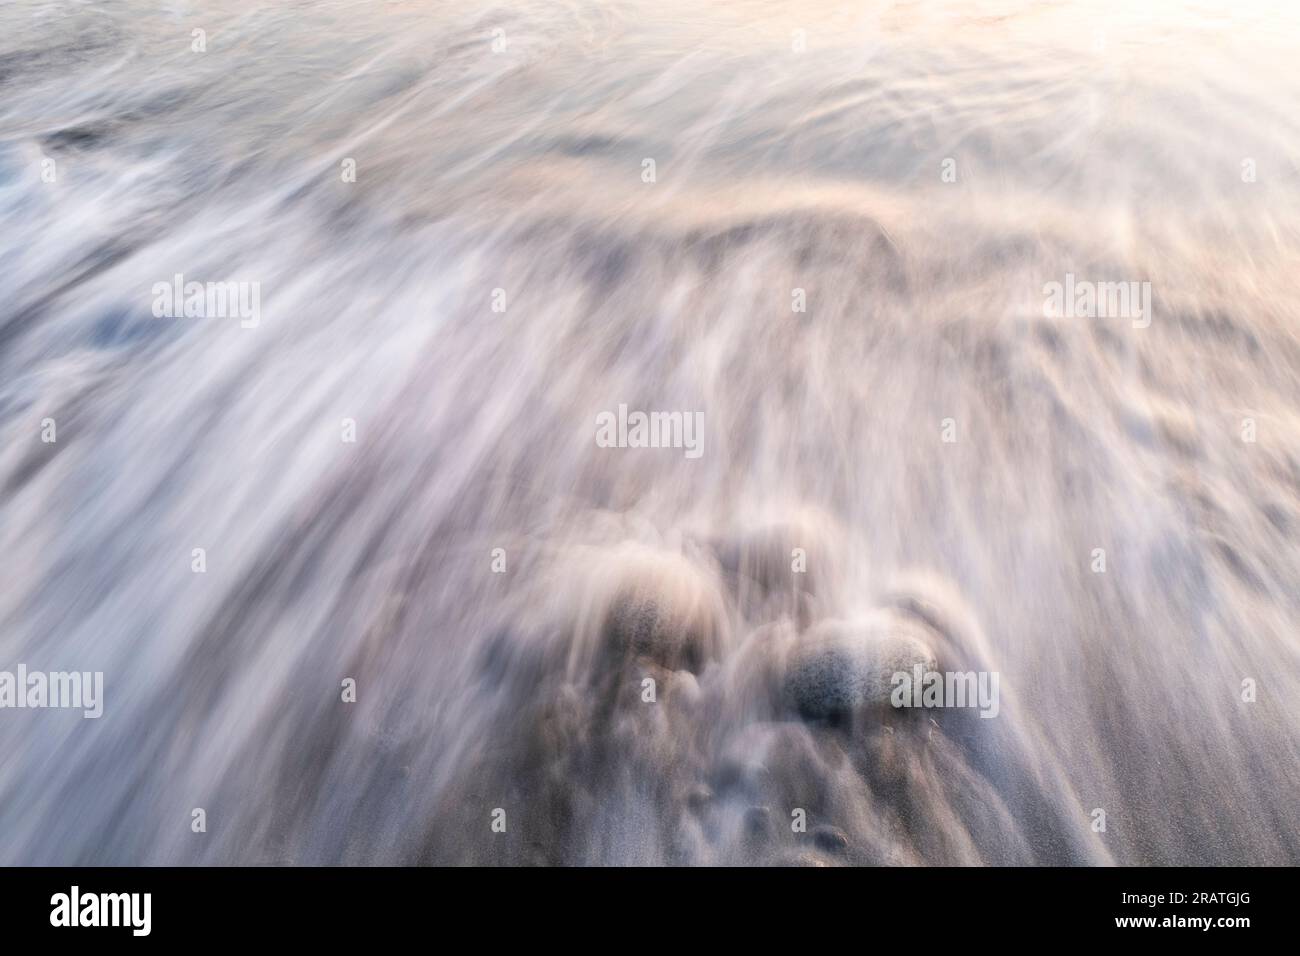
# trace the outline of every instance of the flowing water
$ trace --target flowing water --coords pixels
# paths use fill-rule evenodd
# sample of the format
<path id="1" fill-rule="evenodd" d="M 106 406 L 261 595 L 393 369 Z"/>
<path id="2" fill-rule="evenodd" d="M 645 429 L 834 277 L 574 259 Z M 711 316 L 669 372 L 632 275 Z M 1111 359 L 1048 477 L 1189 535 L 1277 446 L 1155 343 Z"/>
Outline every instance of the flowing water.
<path id="1" fill-rule="evenodd" d="M 674 0 L 6 2 L 0 12 L 0 669 L 103 671 L 103 717 L 67 710 L 0 709 L 0 863 L 1300 863 L 1300 9 L 1292 4 Z M 897 662 L 998 675 L 998 710 L 879 705 L 878 683 Z M 257 312 L 156 318 L 157 295 L 176 277 L 257 289 Z M 597 424 L 620 406 L 702 424 L 686 447 L 602 447 Z M 1149 282 L 1150 310 L 1093 317 L 1047 304 L 1051 282 Z"/>

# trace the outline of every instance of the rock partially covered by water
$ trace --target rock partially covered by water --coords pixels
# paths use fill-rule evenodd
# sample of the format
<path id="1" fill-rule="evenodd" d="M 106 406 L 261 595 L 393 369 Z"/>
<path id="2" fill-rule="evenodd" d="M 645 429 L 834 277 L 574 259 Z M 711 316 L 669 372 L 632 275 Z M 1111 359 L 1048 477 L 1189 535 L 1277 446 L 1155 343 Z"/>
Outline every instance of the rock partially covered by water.
<path id="1" fill-rule="evenodd" d="M 814 829 L 811 835 L 812 841 L 820 852 L 836 855 L 847 853 L 850 845 L 847 836 L 843 831 L 836 827 L 828 825 L 820 825 Z"/>
<path id="2" fill-rule="evenodd" d="M 960 670 L 995 670 L 992 653 L 978 617 L 958 588 L 951 582 L 934 572 L 921 569 L 912 569 L 896 576 L 878 602 L 880 606 L 913 622 L 926 631 L 926 641 L 943 661 Z"/>
<path id="3" fill-rule="evenodd" d="M 706 662 L 719 656 L 726 614 L 725 604 L 716 581 L 708 571 L 683 555 L 639 547 L 619 550 L 604 570 L 606 610 L 601 628 L 604 650 L 619 658 L 642 657 L 674 670 L 699 671 Z"/>
<path id="4" fill-rule="evenodd" d="M 816 600 L 828 598 L 834 587 L 833 569 L 842 562 L 842 543 L 834 522 L 819 510 L 807 507 L 795 507 L 781 519 L 757 524 L 716 540 L 714 545 L 718 560 L 742 607 L 774 601 L 776 608 L 804 621 L 810 621 Z"/>
<path id="5" fill-rule="evenodd" d="M 785 693 L 788 700 L 802 716 L 812 719 L 823 719 L 847 715 L 865 706 L 888 705 L 895 672 L 911 672 L 917 664 L 928 670 L 936 667 L 935 653 L 925 639 L 925 632 L 912 622 L 893 614 L 881 613 L 867 618 L 851 621 L 824 621 L 801 638 L 788 663 L 785 682 Z"/>

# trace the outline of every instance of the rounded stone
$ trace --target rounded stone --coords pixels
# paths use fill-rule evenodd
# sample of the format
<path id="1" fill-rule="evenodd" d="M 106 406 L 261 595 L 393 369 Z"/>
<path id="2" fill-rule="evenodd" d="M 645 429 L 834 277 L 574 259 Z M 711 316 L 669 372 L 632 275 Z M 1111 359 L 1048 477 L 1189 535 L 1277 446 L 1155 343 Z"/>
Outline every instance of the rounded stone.
<path id="1" fill-rule="evenodd" d="M 888 704 L 894 685 L 894 675 L 901 672 L 912 673 L 916 665 L 930 671 L 936 667 L 935 654 L 924 638 L 924 631 L 913 623 L 891 614 L 883 613 L 859 620 L 822 622 L 801 638 L 787 666 L 785 692 L 789 701 L 802 716 L 812 719 L 825 719 L 849 714 L 863 707 Z"/>
<path id="2" fill-rule="evenodd" d="M 705 571 L 681 555 L 630 548 L 613 558 L 613 567 L 604 569 L 609 576 L 609 595 L 602 628 L 606 647 L 618 656 L 643 656 L 673 670 L 698 672 L 705 662 L 718 656 L 726 617 L 725 605 L 715 581 Z"/>

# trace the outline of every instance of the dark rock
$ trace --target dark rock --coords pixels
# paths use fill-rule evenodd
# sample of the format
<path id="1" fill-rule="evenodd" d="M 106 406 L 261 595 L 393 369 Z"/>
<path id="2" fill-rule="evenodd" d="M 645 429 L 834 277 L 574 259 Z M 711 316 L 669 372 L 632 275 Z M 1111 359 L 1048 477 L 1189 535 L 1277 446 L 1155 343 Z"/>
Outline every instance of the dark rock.
<path id="1" fill-rule="evenodd" d="M 834 854 L 841 854 L 847 851 L 849 844 L 847 836 L 838 828 L 828 825 L 820 825 L 814 829 L 811 835 L 814 845 L 823 852 Z"/>
<path id="2" fill-rule="evenodd" d="M 887 705 L 893 688 L 893 675 L 899 671 L 911 673 L 917 663 L 930 670 L 936 667 L 935 654 L 925 639 L 926 633 L 913 622 L 894 615 L 882 613 L 854 622 L 823 622 L 802 638 L 788 664 L 784 690 L 790 702 L 802 716 L 813 719 L 831 718 L 851 713 L 864 706 Z"/>

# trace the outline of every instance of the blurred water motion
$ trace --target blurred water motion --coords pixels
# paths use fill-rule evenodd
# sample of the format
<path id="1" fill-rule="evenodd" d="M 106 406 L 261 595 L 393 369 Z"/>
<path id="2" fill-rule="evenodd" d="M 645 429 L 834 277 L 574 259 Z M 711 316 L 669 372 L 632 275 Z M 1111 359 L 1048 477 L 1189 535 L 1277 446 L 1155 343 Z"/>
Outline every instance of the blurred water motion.
<path id="1" fill-rule="evenodd" d="M 104 712 L 0 711 L 0 863 L 1300 863 L 1300 118 L 1300 11 L 1274 4 L 683 2 L 9 2 L 0 6 L 0 666 L 104 672 Z M 873 667 L 838 649 L 880 639 L 897 659 L 1001 675 L 999 715 L 856 706 L 870 681 L 839 685 L 840 668 Z M 597 445 L 596 420 L 619 407 L 703 415 L 703 452 Z M 258 283 L 261 317 L 155 318 L 153 288 L 174 278 Z M 1150 283 L 1153 320 L 1050 316 L 1043 287 L 1066 279 Z"/>

